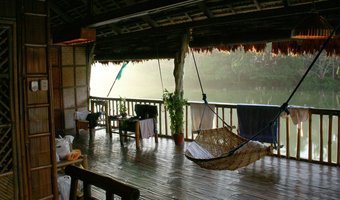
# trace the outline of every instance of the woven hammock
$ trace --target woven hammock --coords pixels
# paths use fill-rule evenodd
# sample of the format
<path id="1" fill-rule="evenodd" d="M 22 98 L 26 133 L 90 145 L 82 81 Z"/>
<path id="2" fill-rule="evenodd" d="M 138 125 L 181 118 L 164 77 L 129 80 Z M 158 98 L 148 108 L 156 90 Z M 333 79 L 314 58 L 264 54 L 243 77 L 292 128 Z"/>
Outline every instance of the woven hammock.
<path id="1" fill-rule="evenodd" d="M 206 130 L 202 130 L 196 138 L 194 142 L 189 145 L 185 153 L 186 157 L 197 164 L 203 168 L 217 170 L 235 170 L 239 168 L 244 167 L 254 162 L 267 155 L 272 153 L 272 148 L 265 145 L 259 142 L 246 139 L 232 132 L 226 127 L 222 128 L 212 129 Z M 241 144 L 246 143 L 234 152 L 230 153 Z"/>

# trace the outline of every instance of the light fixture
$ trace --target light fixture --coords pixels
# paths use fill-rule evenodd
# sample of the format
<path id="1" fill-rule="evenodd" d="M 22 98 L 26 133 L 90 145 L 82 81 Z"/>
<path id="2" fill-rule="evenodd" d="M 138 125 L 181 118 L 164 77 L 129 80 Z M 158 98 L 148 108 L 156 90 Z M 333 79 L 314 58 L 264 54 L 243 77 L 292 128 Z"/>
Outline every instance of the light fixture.
<path id="1" fill-rule="evenodd" d="M 53 34 L 53 43 L 56 44 L 74 45 L 88 43 L 96 41 L 96 30 L 95 28 L 91 28 L 85 27 L 87 28 L 70 28 L 63 31 L 59 31 Z"/>
<path id="2" fill-rule="evenodd" d="M 333 27 L 329 24 L 325 18 L 316 13 L 312 13 L 312 15 L 308 16 L 299 24 L 291 31 L 291 38 L 298 39 L 326 39 L 330 36 L 332 31 L 333 31 Z"/>

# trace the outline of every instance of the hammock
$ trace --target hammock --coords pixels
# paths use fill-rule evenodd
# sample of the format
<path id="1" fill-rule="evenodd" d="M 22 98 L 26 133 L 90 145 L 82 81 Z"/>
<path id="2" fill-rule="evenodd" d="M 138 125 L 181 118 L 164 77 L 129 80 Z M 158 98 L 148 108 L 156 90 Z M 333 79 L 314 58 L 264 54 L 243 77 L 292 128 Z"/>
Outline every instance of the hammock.
<path id="1" fill-rule="evenodd" d="M 223 122 L 226 127 L 206 130 L 201 130 L 199 134 L 195 139 L 188 147 L 184 155 L 190 160 L 194 162 L 203 168 L 215 170 L 234 170 L 248 165 L 258 160 L 263 157 L 272 153 L 272 147 L 268 147 L 261 143 L 251 140 L 259 135 L 267 128 L 274 125 L 276 119 L 280 116 L 281 112 L 285 112 L 289 115 L 288 108 L 288 104 L 291 99 L 305 78 L 320 55 L 322 51 L 326 46 L 340 25 L 339 23 L 320 49 L 318 53 L 302 77 L 285 103 L 282 104 L 277 114 L 272 121 L 271 121 L 262 129 L 256 133 L 248 140 L 230 131 L 231 127 L 225 123 L 221 117 L 217 115 Z M 207 99 L 203 89 L 196 62 L 193 52 L 191 51 L 192 55 L 202 93 L 204 103 L 208 105 Z"/>
<path id="2" fill-rule="evenodd" d="M 221 128 L 205 130 L 202 130 L 198 136 L 196 137 L 195 141 L 190 144 L 185 152 L 185 156 L 190 160 L 194 162 L 203 168 L 215 170 L 235 170 L 242 167 L 246 166 L 258 160 L 264 156 L 272 153 L 272 148 L 265 145 L 259 142 L 246 139 L 230 131 L 230 129 L 226 127 Z M 236 150 L 235 149 L 241 145 L 243 145 Z"/>

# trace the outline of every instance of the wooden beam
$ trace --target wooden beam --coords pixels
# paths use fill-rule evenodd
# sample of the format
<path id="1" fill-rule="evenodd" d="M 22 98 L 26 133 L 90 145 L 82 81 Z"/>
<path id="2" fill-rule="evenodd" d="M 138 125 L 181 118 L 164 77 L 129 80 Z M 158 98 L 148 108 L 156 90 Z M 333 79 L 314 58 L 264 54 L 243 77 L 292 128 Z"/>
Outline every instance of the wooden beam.
<path id="1" fill-rule="evenodd" d="M 155 24 L 149 23 L 150 25 L 155 27 L 148 30 L 139 31 L 134 33 L 120 34 L 118 29 L 114 29 L 118 35 L 111 36 L 115 38 L 107 37 L 104 39 L 97 38 L 97 43 L 101 42 L 105 43 L 109 40 L 121 40 L 122 38 L 137 37 L 154 33 L 169 34 L 169 31 L 179 32 L 189 28 L 217 26 L 227 26 L 236 23 L 241 24 L 250 20 L 254 22 L 269 20 L 279 20 L 287 16 L 303 16 L 306 12 L 310 12 L 310 4 L 294 6 L 290 6 L 272 10 L 264 10 L 260 12 L 239 14 L 218 18 L 214 18 L 198 21 L 185 23 L 164 27 L 156 27 Z M 109 15 L 100 15 L 91 20 L 81 20 L 77 22 L 78 26 L 82 24 L 85 26 L 91 25 L 91 23 L 99 23 L 97 25 L 110 23 L 131 17 L 136 17 L 140 14 L 141 10 L 145 10 L 145 12 L 149 12 L 153 11 L 158 12 L 164 11 L 161 9 L 169 9 L 181 5 L 179 2 L 174 0 L 165 2 L 156 0 L 157 5 L 152 5 L 144 3 L 140 7 L 140 3 L 134 6 L 131 6 Z M 321 13 L 326 10 L 334 10 L 335 12 L 339 12 L 340 6 L 337 2 L 315 2 L 315 9 Z M 63 31 L 58 34 L 68 34 L 68 31 Z M 188 4 L 193 3 L 193 1 L 185 1 L 184 3 Z M 292 22 L 291 27 L 295 26 L 295 22 L 293 19 Z M 62 27 L 56 27 L 55 30 L 61 30 Z M 66 15 L 63 15 L 65 19 L 70 20 Z M 74 23 L 69 27 L 75 27 Z M 68 28 L 63 30 L 70 30 Z"/>
<path id="2" fill-rule="evenodd" d="M 93 27 L 103 26 L 109 24 L 121 21 L 138 17 L 146 16 L 150 14 L 153 14 L 162 12 L 180 7 L 198 3 L 199 2 L 204 1 L 202 0 L 188 0 L 184 1 L 174 0 L 161 1 L 157 0 L 152 0 L 154 1 L 148 1 L 144 3 L 141 3 L 130 6 L 123 9 L 112 12 L 108 15 L 107 14 L 103 15 L 100 15 L 82 22 L 79 23 L 84 23 L 88 26 Z"/>
<path id="3" fill-rule="evenodd" d="M 112 53 L 96 53 L 95 57 L 94 58 L 95 61 L 103 62 L 112 61 L 116 61 L 121 62 L 131 60 L 149 60 L 157 58 L 164 59 L 172 59 L 175 57 L 175 53 L 167 52 L 158 52 L 158 54 L 155 50 L 155 52 L 146 52 L 140 53 L 142 52 L 136 53 L 135 52 L 131 53 L 118 54 Z"/>
<path id="4" fill-rule="evenodd" d="M 205 2 L 201 2 L 199 5 L 200 9 L 202 10 L 205 15 L 206 16 L 208 17 L 206 18 L 213 18 L 214 17 L 212 13 L 209 9 L 208 10 Z"/>
<path id="5" fill-rule="evenodd" d="M 222 26 L 226 26 L 237 23 L 237 24 L 241 24 L 245 22 L 266 20 L 270 19 L 274 20 L 278 20 L 288 16 L 302 16 L 310 12 L 309 5 L 300 5 L 296 6 L 287 8 L 282 8 L 271 10 L 264 10 L 260 12 L 254 13 L 246 13 L 229 16 L 217 18 L 213 18 L 204 20 L 172 25 L 164 27 L 158 27 L 142 31 L 130 33 L 119 35 L 115 35 L 114 38 L 112 37 L 102 39 L 98 38 L 96 43 L 108 43 L 112 41 L 139 37 L 144 35 L 161 34 L 169 34 L 169 32 L 183 32 L 183 30 L 187 30 L 189 28 L 206 27 L 219 25 Z M 336 12 L 340 12 L 340 4 L 335 3 L 331 2 L 323 2 L 315 4 L 318 11 L 333 10 Z M 297 22 L 292 22 L 292 27 L 294 27 Z"/>
<path id="6" fill-rule="evenodd" d="M 217 47 L 223 45 L 245 44 L 250 43 L 261 43 L 275 41 L 286 40 L 290 40 L 290 30 L 275 30 L 271 31 L 267 30 L 269 31 L 261 31 L 242 33 L 229 35 L 227 34 L 224 36 L 204 37 L 193 37 L 193 38 L 192 42 L 191 40 L 189 46 L 192 47 L 196 48 Z"/>
<path id="7" fill-rule="evenodd" d="M 49 1 L 49 8 L 59 16 L 60 16 L 63 21 L 67 23 L 71 23 L 73 20 L 73 18 L 68 15 L 64 12 L 63 12 L 61 8 L 56 5 L 53 1 Z"/>
<path id="8" fill-rule="evenodd" d="M 188 45 L 189 39 L 190 37 L 188 33 L 187 33 L 183 35 L 181 41 L 181 46 L 178 52 L 176 53 L 174 61 L 174 69 L 173 73 L 175 80 L 175 94 L 180 95 L 182 98 L 184 93 L 183 88 L 183 83 L 184 69 L 185 55 L 188 50 Z"/>
<path id="9" fill-rule="evenodd" d="M 255 5 L 258 10 L 261 10 L 261 6 L 259 2 L 257 1 L 259 0 L 253 0 Z"/>

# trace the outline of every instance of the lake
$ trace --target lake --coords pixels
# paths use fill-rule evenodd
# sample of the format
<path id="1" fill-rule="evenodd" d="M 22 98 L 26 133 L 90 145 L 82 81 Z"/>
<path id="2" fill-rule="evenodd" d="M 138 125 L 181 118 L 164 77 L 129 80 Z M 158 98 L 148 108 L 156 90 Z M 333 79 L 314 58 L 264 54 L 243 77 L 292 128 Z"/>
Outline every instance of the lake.
<path id="1" fill-rule="evenodd" d="M 158 66 L 157 61 L 146 61 L 142 63 L 129 63 L 122 73 L 122 77 L 116 81 L 108 97 L 141 98 L 162 99 L 162 92 L 165 88 L 170 91 L 174 91 L 174 79 L 172 73 L 173 67 L 172 61 L 161 60 L 161 68 L 162 80 L 161 78 Z M 237 103 L 267 104 L 280 105 L 287 100 L 294 88 L 289 88 L 279 89 L 268 86 L 264 87 L 254 87 L 242 88 L 223 86 L 217 83 L 218 87 L 214 87 L 214 84 L 205 84 L 204 74 L 201 76 L 203 88 L 208 97 L 208 102 Z M 340 86 L 338 91 L 322 89 L 308 90 L 303 90 L 303 83 L 289 103 L 291 105 L 298 105 L 319 108 L 336 109 L 340 109 Z M 120 68 L 120 65 L 104 65 L 98 64 L 92 68 L 90 90 L 91 96 L 98 96 L 105 97 L 107 96 Z M 185 73 L 184 78 L 184 96 L 190 101 L 201 101 L 202 95 L 198 80 L 195 74 L 190 73 Z M 194 81 L 196 77 L 197 82 Z"/>
<path id="2" fill-rule="evenodd" d="M 92 67 L 90 87 L 90 96 L 111 97 L 157 99 L 161 99 L 163 89 L 174 90 L 173 65 L 172 61 L 164 60 L 160 61 L 161 72 L 160 74 L 158 62 L 154 60 L 140 63 L 129 63 L 122 73 L 122 77 L 113 84 L 121 66 L 112 64 L 106 65 L 97 64 Z M 232 103 L 264 104 L 279 105 L 283 104 L 288 99 L 294 88 L 277 89 L 270 86 L 262 87 L 257 87 L 239 88 L 235 86 L 222 85 L 218 83 L 207 84 L 203 73 L 201 77 L 204 91 L 207 95 L 209 102 Z M 302 84 L 289 103 L 289 105 L 296 105 L 310 107 L 332 109 L 340 109 L 340 87 L 338 91 L 322 89 L 305 90 Z M 196 74 L 185 68 L 184 81 L 184 96 L 190 101 L 202 101 L 202 94 Z M 301 141 L 301 158 L 307 158 L 308 148 L 308 130 L 307 123 L 304 123 Z M 291 135 L 290 140 L 290 149 L 291 155 L 296 155 L 296 126 L 290 122 Z M 312 140 L 313 144 L 312 156 L 316 161 L 319 157 L 319 138 L 318 131 L 314 131 Z M 336 131 L 335 123 L 333 123 L 334 137 L 332 137 L 333 149 L 332 160 L 336 160 Z M 319 130 L 318 117 L 314 117 L 312 126 L 313 130 Z M 280 135 L 281 144 L 285 144 L 286 139 L 285 134 Z M 285 125 L 281 124 L 281 134 L 285 132 Z M 284 155 L 286 151 L 286 145 L 281 150 L 281 154 Z M 327 138 L 327 126 L 325 126 L 324 137 Z M 327 158 L 327 151 L 324 150 L 324 158 Z M 328 144 L 324 138 L 324 147 Z M 324 119 L 324 124 L 328 124 L 327 119 Z M 112 86 L 111 92 L 109 92 Z"/>

